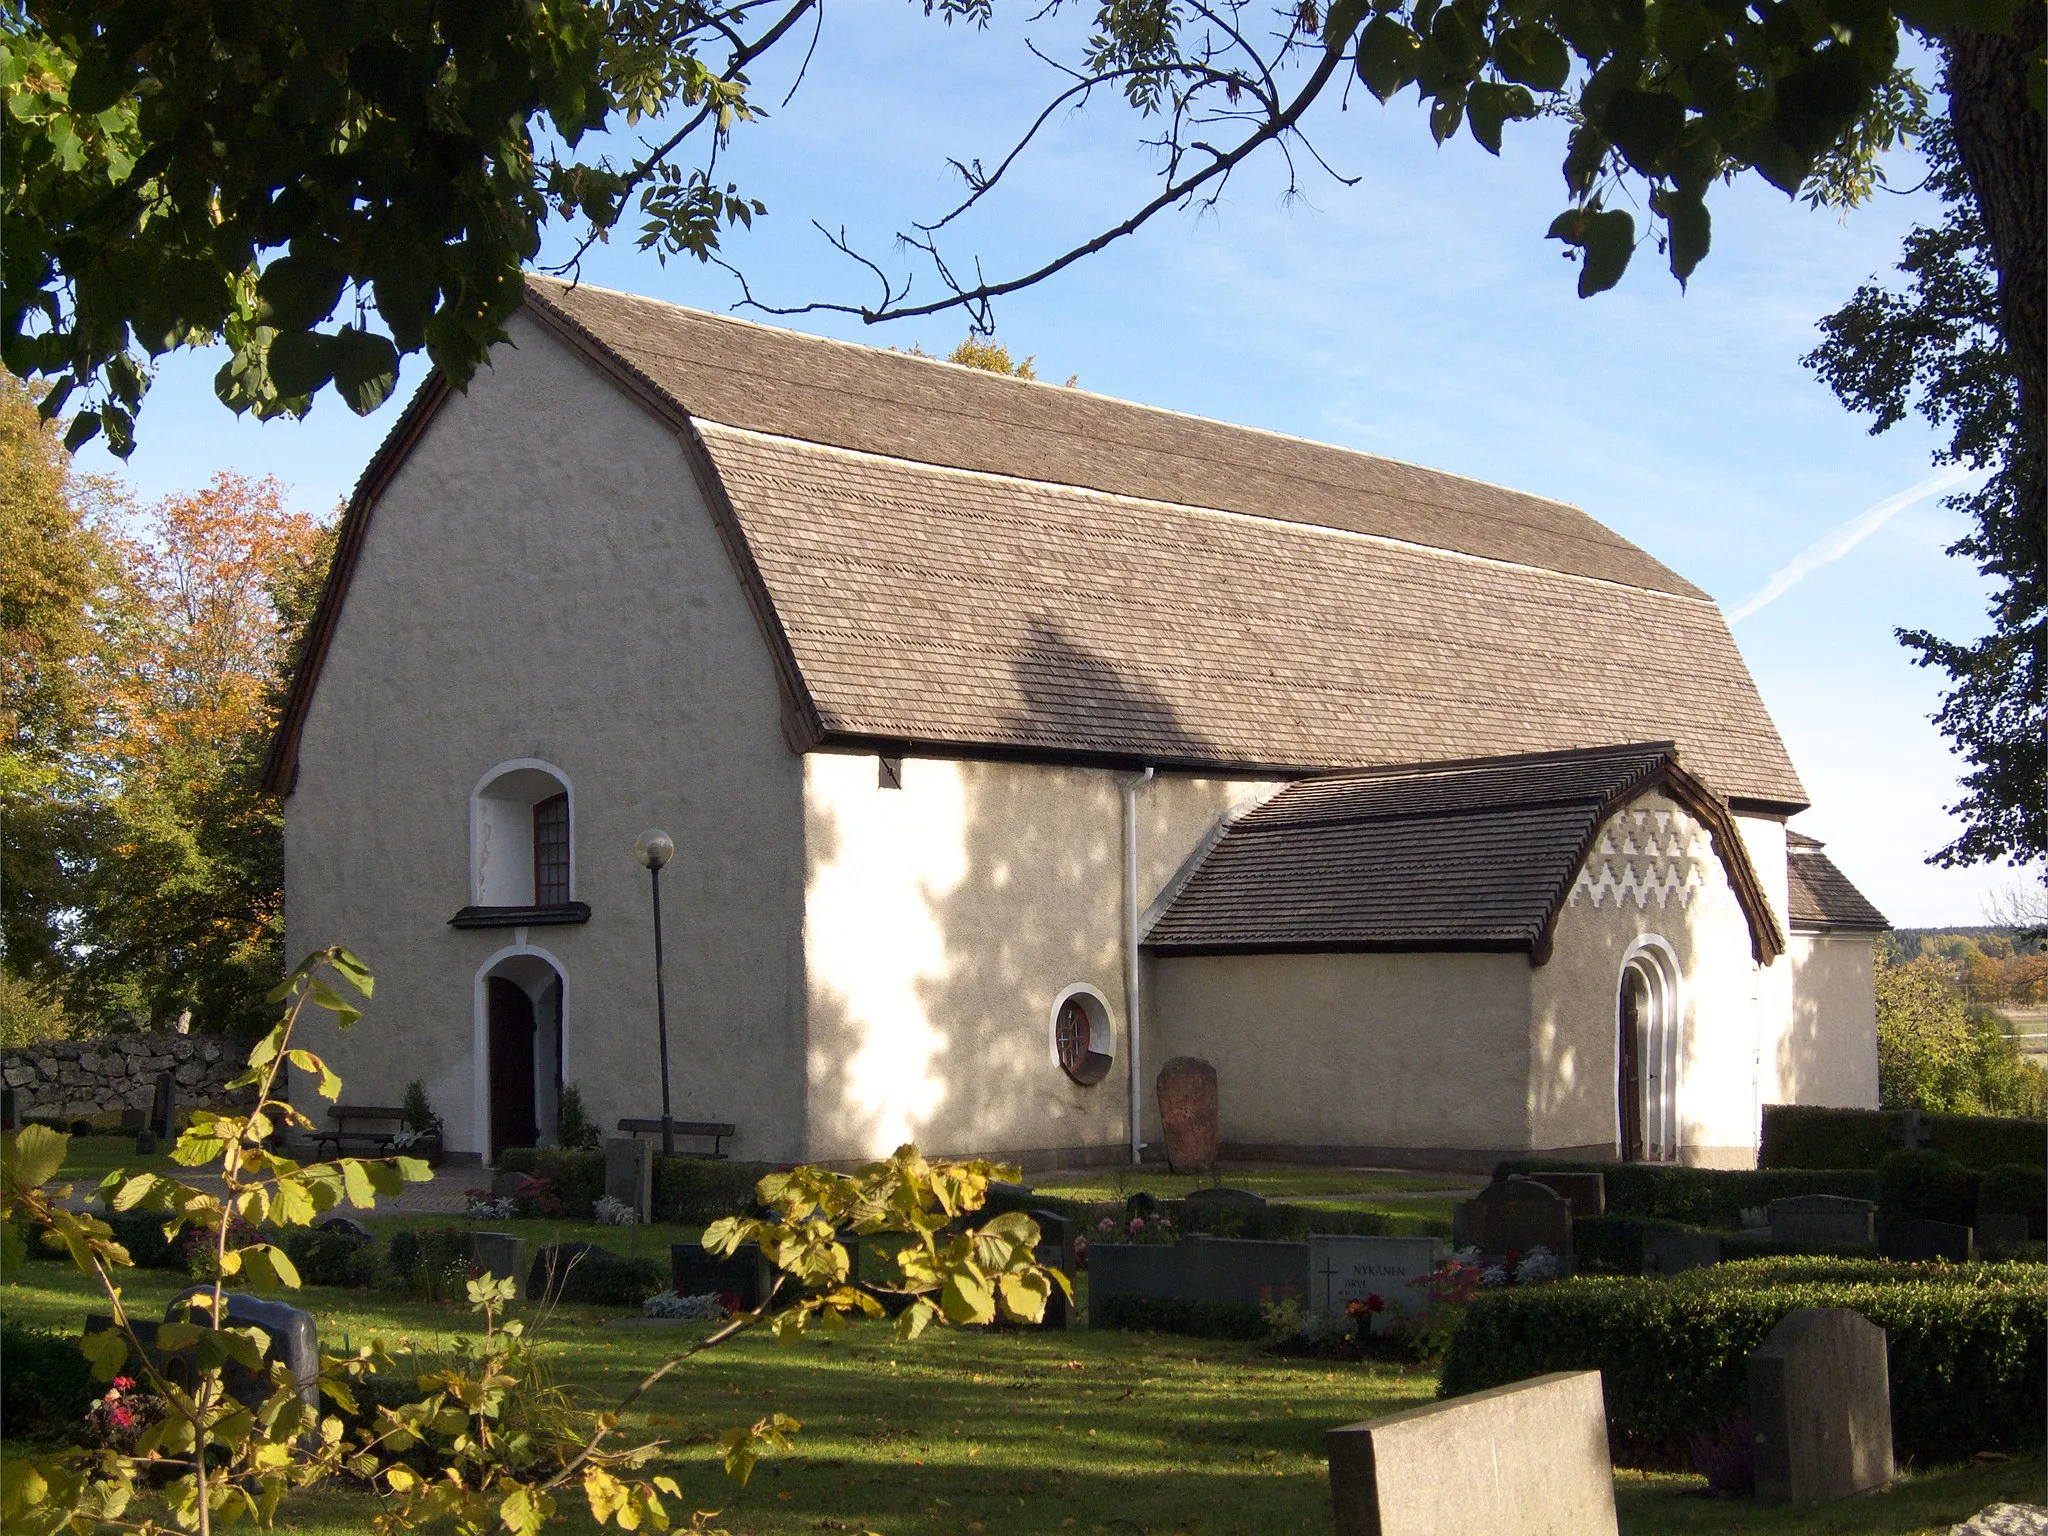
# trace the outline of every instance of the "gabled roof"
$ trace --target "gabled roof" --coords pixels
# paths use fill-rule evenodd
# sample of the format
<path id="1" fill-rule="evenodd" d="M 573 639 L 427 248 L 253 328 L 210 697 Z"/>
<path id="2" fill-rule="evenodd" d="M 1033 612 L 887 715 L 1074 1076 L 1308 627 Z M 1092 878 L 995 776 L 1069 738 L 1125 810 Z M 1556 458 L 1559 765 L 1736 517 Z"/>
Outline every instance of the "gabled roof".
<path id="1" fill-rule="evenodd" d="M 1888 932 L 1892 925 L 1823 852 L 1824 843 L 1803 834 L 1788 830 L 1789 927 L 1797 933 L 1859 932 L 1870 933 Z"/>
<path id="2" fill-rule="evenodd" d="M 1673 745 L 1658 743 L 1465 763 L 1417 765 L 1298 781 L 1237 821 L 1208 853 L 1149 932 L 1145 946 L 1161 955 L 1275 952 L 1493 950 L 1526 952 L 1537 965 L 1547 960 L 1556 923 L 1602 823 L 1632 800 L 1655 789 L 1673 799 L 1704 825 L 1750 923 L 1753 953 L 1765 964 L 1783 952 L 1785 942 L 1728 808 L 1679 765 Z"/>
<path id="3" fill-rule="evenodd" d="M 1014 755 L 1288 776 L 1379 764 L 1565 749 L 1669 735 L 1718 791 L 1739 801 L 1796 809 L 1806 796 L 1716 606 L 1654 559 L 1570 506 L 1358 453 L 582 287 L 529 278 L 529 313 L 682 437 L 775 657 L 792 746 Z M 377 493 L 432 411 L 403 422 L 360 486 L 269 766 L 272 788 L 288 785 L 298 729 Z"/>

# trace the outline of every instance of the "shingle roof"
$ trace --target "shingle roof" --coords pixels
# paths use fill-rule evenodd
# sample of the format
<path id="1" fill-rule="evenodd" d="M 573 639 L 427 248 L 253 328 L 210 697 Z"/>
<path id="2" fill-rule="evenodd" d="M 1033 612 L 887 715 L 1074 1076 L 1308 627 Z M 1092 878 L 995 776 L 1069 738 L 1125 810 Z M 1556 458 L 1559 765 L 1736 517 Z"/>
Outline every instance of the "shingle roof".
<path id="1" fill-rule="evenodd" d="M 1690 767 L 1730 798 L 1799 807 L 1806 795 L 1717 607 L 1688 583 L 1575 508 L 1384 459 L 899 354 L 801 335 L 599 290 L 531 279 L 531 313 L 685 437 L 776 659 L 792 745 L 1007 753 L 1285 775 L 1394 763 L 1560 750 L 1656 736 L 1678 741 Z M 266 773 L 273 790 L 289 785 L 297 734 L 374 501 L 439 401 L 431 382 L 360 484 Z"/>
<path id="2" fill-rule="evenodd" d="M 1334 950 L 1520 950 L 1544 962 L 1554 924 L 1602 821 L 1651 788 L 1668 793 L 1705 823 L 1751 923 L 1753 947 L 1764 960 L 1782 951 L 1784 942 L 1726 808 L 1681 768 L 1670 744 L 1651 744 L 1501 761 L 1417 766 L 1307 780 L 1292 785 L 1233 824 L 1184 883 L 1144 940 L 1159 955 Z"/>
<path id="3" fill-rule="evenodd" d="M 1888 932 L 1892 925 L 1823 852 L 1824 843 L 1788 829 L 1789 925 L 1794 932 Z"/>

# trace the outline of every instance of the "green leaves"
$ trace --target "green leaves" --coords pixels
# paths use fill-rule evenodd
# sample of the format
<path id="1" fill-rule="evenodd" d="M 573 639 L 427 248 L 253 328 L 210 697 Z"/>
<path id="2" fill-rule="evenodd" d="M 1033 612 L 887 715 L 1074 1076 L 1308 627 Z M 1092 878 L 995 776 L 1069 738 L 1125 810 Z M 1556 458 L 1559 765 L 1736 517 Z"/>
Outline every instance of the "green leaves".
<path id="1" fill-rule="evenodd" d="M 1523 119 L 1534 116 L 1537 109 L 1531 93 L 1521 86 L 1482 81 L 1471 88 L 1466 107 L 1467 117 L 1473 138 L 1494 155 L 1500 154 L 1502 128 L 1505 121 Z"/>
<path id="2" fill-rule="evenodd" d="M 719 1438 L 727 1475 L 743 1486 L 747 1483 L 754 1467 L 765 1452 L 789 1450 L 790 1436 L 801 1429 L 800 1421 L 778 1411 L 749 1425 L 734 1427 L 723 1432 Z"/>
<path id="3" fill-rule="evenodd" d="M 0 1137 L 0 1181 L 10 1197 L 21 1191 L 33 1190 L 55 1178 L 64 1163 L 70 1137 L 44 1126 L 28 1125 Z"/>
<path id="4" fill-rule="evenodd" d="M 130 1344 L 126 1335 L 117 1328 L 110 1328 L 99 1332 L 86 1334 L 80 1341 L 80 1348 L 91 1364 L 95 1379 L 107 1383 L 121 1373 L 129 1358 Z"/>
<path id="5" fill-rule="evenodd" d="M 1580 250 L 1581 272 L 1578 284 L 1579 297 L 1585 298 L 1613 287 L 1622 277 L 1634 250 L 1635 232 L 1633 217 L 1624 210 L 1602 210 L 1595 205 L 1567 210 L 1553 221 L 1547 235 Z"/>
<path id="6" fill-rule="evenodd" d="M 1677 147 L 1686 123 L 1685 105 L 1675 96 L 1667 93 L 1625 88 L 1614 92 L 1601 116 L 1601 129 L 1637 170 L 1654 176 L 1666 169 L 1666 160 Z"/>
<path id="7" fill-rule="evenodd" d="M 1570 76 L 1570 55 L 1564 39 L 1543 26 L 1515 24 L 1506 27 L 1495 41 L 1493 55 L 1495 66 L 1506 79 L 1540 92 L 1560 90 Z"/>
<path id="8" fill-rule="evenodd" d="M 382 405 L 395 389 L 399 364 L 398 351 L 388 338 L 347 325 L 335 336 L 332 364 L 332 381 L 352 411 L 359 415 L 368 415 Z"/>
<path id="9" fill-rule="evenodd" d="M 1383 103 L 1416 78 L 1421 42 L 1408 27 L 1391 15 L 1378 15 L 1365 25 L 1359 37 L 1354 66 L 1359 78 Z"/>

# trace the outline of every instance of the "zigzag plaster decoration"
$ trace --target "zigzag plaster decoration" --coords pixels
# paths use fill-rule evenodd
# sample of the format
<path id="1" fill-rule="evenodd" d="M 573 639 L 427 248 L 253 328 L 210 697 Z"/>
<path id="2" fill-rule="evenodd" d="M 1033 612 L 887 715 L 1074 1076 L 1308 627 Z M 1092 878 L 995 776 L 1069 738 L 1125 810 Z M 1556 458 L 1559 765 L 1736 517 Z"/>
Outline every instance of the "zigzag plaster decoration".
<path id="1" fill-rule="evenodd" d="M 1568 902 L 1577 905 L 1583 893 L 1597 909 L 1611 896 L 1618 908 L 1632 897 L 1639 910 L 1646 910 L 1652 896 L 1662 909 L 1675 897 L 1682 910 L 1688 908 L 1695 892 L 1707 886 L 1702 870 L 1710 850 L 1704 846 L 1700 827 L 1676 811 L 1639 809 L 1626 813 L 1627 825 L 1617 846 L 1614 827 L 1624 819 L 1618 815 L 1602 828 L 1596 853 L 1577 874 Z M 1600 866 L 1597 877 L 1591 869 L 1596 860 Z M 1616 860 L 1621 864 L 1621 875 L 1615 873 Z"/>

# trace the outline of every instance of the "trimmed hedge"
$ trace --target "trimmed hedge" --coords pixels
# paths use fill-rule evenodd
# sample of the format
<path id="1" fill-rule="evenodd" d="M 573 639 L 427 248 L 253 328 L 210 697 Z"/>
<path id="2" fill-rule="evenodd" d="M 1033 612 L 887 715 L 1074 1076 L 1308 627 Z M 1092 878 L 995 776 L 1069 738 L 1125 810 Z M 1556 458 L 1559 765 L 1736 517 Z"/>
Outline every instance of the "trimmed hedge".
<path id="1" fill-rule="evenodd" d="M 1449 1223 L 1439 1218 L 1277 1203 L 1257 1205 L 1163 1200 L 1158 1203 L 1180 1235 L 1202 1235 L 1270 1241 L 1306 1241 L 1310 1235 L 1413 1236 L 1449 1236 Z M 974 1222 L 1012 1211 L 1051 1211 L 1069 1218 L 1085 1233 L 1104 1216 L 1121 1217 L 1125 1209 L 1123 1202 L 1086 1202 L 1009 1187 L 992 1187 L 982 1212 L 969 1219 Z"/>
<path id="2" fill-rule="evenodd" d="M 1799 1169 L 1717 1170 L 1642 1163 L 1588 1163 L 1536 1158 L 1505 1160 L 1496 1167 L 1495 1178 L 1543 1172 L 1598 1172 L 1604 1174 L 1608 1215 L 1650 1217 L 1694 1226 L 1739 1227 L 1743 1209 L 1761 1207 L 1776 1199 L 1817 1193 L 1869 1200 L 1877 1199 L 1877 1174 L 1868 1169 L 1803 1170 Z"/>
<path id="3" fill-rule="evenodd" d="M 76 1337 L 8 1322 L 0 1324 L 0 1439 L 53 1436 L 75 1437 L 84 1416 L 100 1392 Z"/>
<path id="4" fill-rule="evenodd" d="M 669 1290 L 672 1277 L 668 1264 L 651 1258 L 632 1260 L 601 1248 L 593 1248 L 566 1271 L 558 1290 L 560 1301 L 637 1309 L 647 1297 Z"/>
<path id="5" fill-rule="evenodd" d="M 754 1207 L 754 1187 L 762 1176 L 774 1171 L 777 1165 L 680 1156 L 665 1158 L 655 1155 L 653 1203 L 655 1220 L 707 1224 L 722 1217 L 744 1213 Z M 498 1169 L 550 1179 L 564 1204 L 564 1214 L 571 1219 L 590 1219 L 595 1202 L 604 1193 L 604 1160 L 602 1151 L 518 1148 L 500 1152 Z"/>
<path id="6" fill-rule="evenodd" d="M 1980 1451 L 2024 1452 L 2043 1444 L 2042 1402 L 2048 1395 L 2048 1271 L 2035 1264 L 1904 1265 L 1877 1261 L 1808 1258 L 1729 1263 L 1668 1279 L 1589 1278 L 1486 1294 L 1475 1301 L 1450 1343 L 1438 1394 L 1448 1398 L 1563 1369 L 1602 1371 L 1611 1441 L 1624 1463 L 1653 1464 L 1679 1456 L 1693 1435 L 1718 1431 L 1747 1406 L 1747 1359 L 1784 1314 L 1801 1307 L 1846 1306 L 1887 1330 L 1895 1451 L 1923 1465 L 1967 1459 Z"/>
<path id="7" fill-rule="evenodd" d="M 2006 1164 L 1985 1171 L 1979 1183 L 1977 1209 L 1980 1214 L 2024 1215 L 2029 1219 L 2029 1237 L 2040 1240 L 2048 1224 L 2048 1172 L 2032 1166 Z"/>
<path id="8" fill-rule="evenodd" d="M 1905 1111 L 1844 1109 L 1799 1105 L 1766 1105 L 1763 1110 L 1759 1165 L 1769 1169 L 1873 1169 L 1900 1145 L 1893 1132 L 1905 1121 Z M 1934 1113 L 1920 1116 L 1930 1135 L 1925 1150 L 1944 1152 L 1971 1170 L 1986 1170 L 2006 1163 L 2048 1168 L 2048 1121 Z"/>
<path id="9" fill-rule="evenodd" d="M 1159 1299 L 1117 1295 L 1103 1298 L 1099 1304 L 1090 1298 L 1090 1328 L 1181 1334 L 1221 1339 L 1260 1340 L 1270 1331 L 1256 1305 Z"/>
<path id="10" fill-rule="evenodd" d="M 1877 1165 L 1879 1220 L 1921 1219 L 1971 1226 L 1977 1207 L 1977 1177 L 1949 1154 L 1927 1149 L 1895 1149 Z"/>
<path id="11" fill-rule="evenodd" d="M 290 1227 L 277 1239 L 305 1284 L 365 1289 L 378 1282 L 382 1266 L 376 1240 L 342 1231 Z"/>
<path id="12" fill-rule="evenodd" d="M 131 1211 L 110 1213 L 104 1216 L 112 1230 L 114 1239 L 126 1249 L 137 1267 L 183 1273 L 189 1270 L 184 1243 L 190 1229 L 182 1229 L 177 1241 L 166 1239 L 163 1233 L 164 1215 Z"/>

